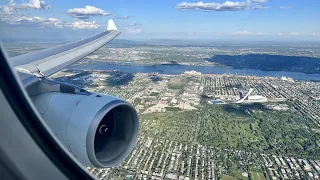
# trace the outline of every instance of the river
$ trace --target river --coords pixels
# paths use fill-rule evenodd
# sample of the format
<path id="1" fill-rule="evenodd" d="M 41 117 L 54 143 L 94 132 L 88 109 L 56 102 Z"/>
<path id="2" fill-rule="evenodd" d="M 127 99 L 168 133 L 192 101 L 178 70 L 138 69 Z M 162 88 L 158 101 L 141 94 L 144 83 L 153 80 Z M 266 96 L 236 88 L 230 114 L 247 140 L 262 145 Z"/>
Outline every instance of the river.
<path id="1" fill-rule="evenodd" d="M 129 64 L 124 64 L 105 62 L 101 61 L 97 61 L 97 62 L 90 64 L 76 65 L 68 67 L 69 70 L 117 70 L 125 72 L 134 73 L 148 73 L 157 72 L 161 74 L 169 74 L 171 75 L 182 74 L 186 71 L 194 70 L 203 74 L 230 74 L 239 75 L 256 76 L 263 77 L 267 76 L 272 77 L 279 77 L 284 76 L 292 78 L 296 80 L 316 81 L 320 81 L 320 74 L 308 74 L 297 72 L 273 71 L 266 71 L 247 69 L 234 69 L 222 67 L 203 66 L 173 65 L 151 65 Z"/>

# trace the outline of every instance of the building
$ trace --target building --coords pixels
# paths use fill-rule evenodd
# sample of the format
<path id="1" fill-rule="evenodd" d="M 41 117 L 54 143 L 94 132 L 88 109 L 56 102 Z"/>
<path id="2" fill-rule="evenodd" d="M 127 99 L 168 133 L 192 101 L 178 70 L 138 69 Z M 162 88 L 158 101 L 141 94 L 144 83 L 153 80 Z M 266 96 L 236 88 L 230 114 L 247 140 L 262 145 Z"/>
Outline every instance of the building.
<path id="1" fill-rule="evenodd" d="M 268 101 L 269 100 L 265 97 L 260 95 L 251 95 L 254 90 L 254 89 L 251 88 L 246 95 L 242 95 L 244 94 L 241 92 L 239 92 L 239 97 L 235 96 L 220 96 L 219 99 L 212 100 L 208 101 L 208 103 L 213 104 L 230 104 L 235 103 L 242 104 L 259 103 L 263 103 Z"/>
<path id="2" fill-rule="evenodd" d="M 249 89 L 249 91 L 244 97 L 243 94 L 240 92 L 239 91 L 240 97 L 240 99 L 235 103 L 262 103 L 267 102 L 267 98 L 263 96 L 257 95 L 251 95 L 254 90 L 255 89 L 250 88 L 252 89 Z"/>

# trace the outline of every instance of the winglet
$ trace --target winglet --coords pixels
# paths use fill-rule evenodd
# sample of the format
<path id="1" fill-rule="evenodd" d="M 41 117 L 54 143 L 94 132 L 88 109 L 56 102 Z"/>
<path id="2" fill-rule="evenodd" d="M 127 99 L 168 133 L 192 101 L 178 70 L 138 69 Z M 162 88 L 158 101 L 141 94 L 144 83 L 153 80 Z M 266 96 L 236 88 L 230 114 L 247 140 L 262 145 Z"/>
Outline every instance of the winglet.
<path id="1" fill-rule="evenodd" d="M 113 20 L 110 19 L 108 22 L 107 31 L 111 31 L 118 30 Z"/>

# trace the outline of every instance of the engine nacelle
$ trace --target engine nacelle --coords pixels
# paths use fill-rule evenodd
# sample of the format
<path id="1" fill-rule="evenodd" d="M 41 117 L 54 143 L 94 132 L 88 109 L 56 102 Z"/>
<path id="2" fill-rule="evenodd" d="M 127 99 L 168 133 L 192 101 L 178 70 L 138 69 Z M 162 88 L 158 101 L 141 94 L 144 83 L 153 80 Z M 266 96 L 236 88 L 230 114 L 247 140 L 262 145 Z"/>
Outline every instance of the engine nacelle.
<path id="1" fill-rule="evenodd" d="M 139 118 L 135 109 L 128 103 L 122 100 L 112 96 L 101 94 L 95 94 L 85 95 L 55 92 L 50 92 L 37 95 L 31 97 L 40 114 L 64 146 L 85 166 L 98 167 L 102 168 L 115 166 L 123 161 L 132 150 L 138 138 L 139 124 Z"/>

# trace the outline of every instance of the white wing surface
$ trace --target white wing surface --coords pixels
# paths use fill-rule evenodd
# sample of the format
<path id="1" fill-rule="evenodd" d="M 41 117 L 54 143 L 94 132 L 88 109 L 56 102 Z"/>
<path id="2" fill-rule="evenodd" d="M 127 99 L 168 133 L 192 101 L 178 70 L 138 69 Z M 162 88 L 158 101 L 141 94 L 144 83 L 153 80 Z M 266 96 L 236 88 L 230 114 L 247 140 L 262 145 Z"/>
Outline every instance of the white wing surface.
<path id="1" fill-rule="evenodd" d="M 39 77 L 45 77 L 51 75 L 56 72 L 74 63 L 95 51 L 103 46 L 118 36 L 120 32 L 116 27 L 113 20 L 109 20 L 108 24 L 107 31 L 104 32 L 89 38 L 59 46 L 30 53 L 10 58 L 11 64 L 16 68 L 21 79 L 25 87 L 29 86 L 39 81 Z"/>

